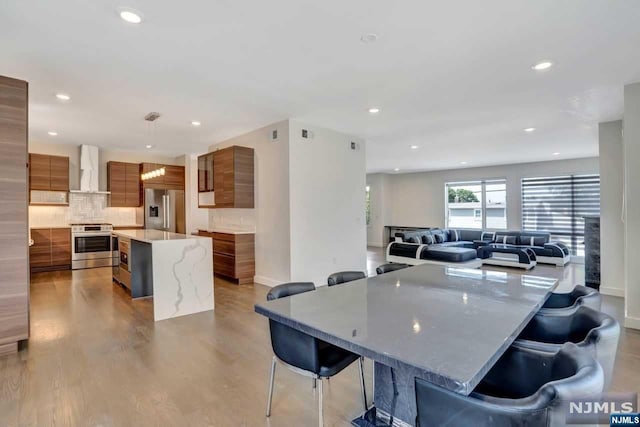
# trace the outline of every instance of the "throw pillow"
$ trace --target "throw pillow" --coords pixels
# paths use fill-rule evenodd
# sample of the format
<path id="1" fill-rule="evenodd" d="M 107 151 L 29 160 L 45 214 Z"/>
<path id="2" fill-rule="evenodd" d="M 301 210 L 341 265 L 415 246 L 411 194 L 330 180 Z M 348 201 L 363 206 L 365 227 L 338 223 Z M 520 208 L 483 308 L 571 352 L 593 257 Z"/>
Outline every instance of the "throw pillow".
<path id="1" fill-rule="evenodd" d="M 520 239 L 520 245 L 533 246 L 544 246 L 545 242 L 545 238 L 541 236 L 521 236 Z"/>
<path id="2" fill-rule="evenodd" d="M 501 235 L 496 235 L 495 240 L 496 243 L 503 244 L 516 245 L 517 243 L 517 236 Z"/>
<path id="3" fill-rule="evenodd" d="M 435 241 L 437 243 L 443 243 L 444 241 L 443 235 L 438 233 L 434 235 Z"/>
<path id="4" fill-rule="evenodd" d="M 451 241 L 455 242 L 459 241 L 459 235 L 457 230 L 450 230 L 450 233 Z"/>
<path id="5" fill-rule="evenodd" d="M 480 241 L 486 241 L 490 242 L 494 241 L 495 237 L 495 233 L 493 232 L 482 232 Z"/>

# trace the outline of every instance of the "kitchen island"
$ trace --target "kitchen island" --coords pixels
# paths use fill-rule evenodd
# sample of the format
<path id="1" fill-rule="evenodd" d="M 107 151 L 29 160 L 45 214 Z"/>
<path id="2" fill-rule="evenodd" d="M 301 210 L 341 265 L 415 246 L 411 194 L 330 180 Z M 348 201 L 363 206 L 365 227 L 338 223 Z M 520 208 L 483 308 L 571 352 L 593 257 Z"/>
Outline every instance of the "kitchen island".
<path id="1" fill-rule="evenodd" d="M 147 229 L 129 229 L 112 232 L 122 241 L 126 241 L 129 246 L 124 263 L 130 276 L 130 289 L 133 298 L 153 296 L 155 321 L 206 311 L 214 310 L 212 247 L 211 239 L 201 237 Z M 123 263 L 121 256 L 121 269 Z"/>

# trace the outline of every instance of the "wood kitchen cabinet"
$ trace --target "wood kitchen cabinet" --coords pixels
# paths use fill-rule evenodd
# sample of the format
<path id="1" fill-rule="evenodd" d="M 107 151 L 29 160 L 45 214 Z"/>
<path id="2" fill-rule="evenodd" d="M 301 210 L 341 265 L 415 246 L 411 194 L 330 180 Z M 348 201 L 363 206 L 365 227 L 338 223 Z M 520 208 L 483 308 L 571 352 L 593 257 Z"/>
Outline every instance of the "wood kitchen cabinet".
<path id="1" fill-rule="evenodd" d="M 252 283 L 255 273 L 255 238 L 254 234 L 239 234 L 212 232 L 199 230 L 199 236 L 209 237 L 213 239 L 213 257 L 214 273 L 236 280 L 240 284 Z"/>
<path id="2" fill-rule="evenodd" d="M 69 192 L 69 157 L 30 153 L 29 156 L 29 190 L 52 191 L 56 191 Z"/>
<path id="3" fill-rule="evenodd" d="M 29 260 L 30 268 L 32 272 L 59 270 L 70 269 L 71 265 L 71 232 L 70 228 L 31 228 L 31 238 L 35 243 L 29 248 Z"/>
<path id="4" fill-rule="evenodd" d="M 214 191 L 214 180 L 213 176 L 214 170 L 214 152 L 202 155 L 198 157 L 198 192 L 209 192 Z"/>
<path id="5" fill-rule="evenodd" d="M 198 192 L 214 192 L 215 204 L 201 204 L 200 207 L 215 208 L 254 208 L 254 151 L 251 147 L 232 146 L 198 157 Z"/>
<path id="6" fill-rule="evenodd" d="M 141 174 L 153 171 L 165 167 L 165 175 L 159 176 L 142 181 L 143 188 L 153 188 L 171 190 L 185 190 L 185 169 L 183 166 L 169 165 L 153 163 L 142 163 L 141 168 Z"/>
<path id="7" fill-rule="evenodd" d="M 0 254 L 0 338 L 0 355 L 16 352 L 18 348 L 18 342 L 29 338 L 29 279 L 28 256 L 28 196 L 29 176 L 27 168 L 28 156 L 28 82 L 0 76 Z"/>
<path id="8" fill-rule="evenodd" d="M 107 163 L 107 188 L 110 193 L 110 207 L 139 207 L 141 204 L 140 164 L 111 161 Z"/>

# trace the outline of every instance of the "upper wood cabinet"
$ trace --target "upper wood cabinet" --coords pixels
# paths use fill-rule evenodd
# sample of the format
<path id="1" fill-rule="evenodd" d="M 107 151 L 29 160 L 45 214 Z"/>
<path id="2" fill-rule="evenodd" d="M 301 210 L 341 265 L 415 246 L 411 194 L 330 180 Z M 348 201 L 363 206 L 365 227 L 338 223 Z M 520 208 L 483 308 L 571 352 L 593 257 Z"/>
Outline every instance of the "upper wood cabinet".
<path id="1" fill-rule="evenodd" d="M 198 157 L 198 192 L 207 192 L 214 191 L 214 153 L 212 152 Z"/>
<path id="2" fill-rule="evenodd" d="M 29 174 L 30 190 L 53 191 L 58 191 L 69 192 L 69 159 L 68 157 L 29 153 Z"/>
<path id="3" fill-rule="evenodd" d="M 207 205 L 200 204 L 201 207 L 218 208 L 254 208 L 254 151 L 251 147 L 231 146 L 199 157 L 198 162 L 198 188 L 199 192 L 205 192 L 214 191 L 215 204 Z"/>
<path id="4" fill-rule="evenodd" d="M 165 174 L 142 181 L 143 188 L 152 188 L 172 190 L 184 190 L 185 186 L 185 169 L 183 166 L 169 165 L 153 163 L 142 163 L 141 168 L 141 173 L 145 173 L 160 169 L 161 168 L 165 168 Z"/>
<path id="5" fill-rule="evenodd" d="M 107 189 L 111 192 L 110 199 L 110 206 L 115 207 L 137 207 L 141 206 L 140 168 L 139 164 L 111 161 L 107 163 Z"/>

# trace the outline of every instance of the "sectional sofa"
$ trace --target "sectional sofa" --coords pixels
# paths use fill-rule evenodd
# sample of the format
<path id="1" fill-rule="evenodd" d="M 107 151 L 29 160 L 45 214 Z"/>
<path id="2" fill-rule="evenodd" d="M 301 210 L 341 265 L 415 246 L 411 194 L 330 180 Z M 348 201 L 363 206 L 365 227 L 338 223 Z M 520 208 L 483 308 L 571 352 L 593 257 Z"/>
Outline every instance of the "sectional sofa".
<path id="1" fill-rule="evenodd" d="M 482 260 L 478 258 L 478 249 L 483 246 L 498 245 L 502 248 L 511 248 L 515 256 L 520 258 L 520 264 L 525 263 L 522 259 L 525 252 L 529 258 L 529 267 L 534 266 L 536 262 L 561 266 L 566 265 L 571 259 L 569 250 L 563 243 L 550 240 L 550 234 L 545 232 L 513 231 L 497 231 L 454 229 L 428 229 L 396 233 L 395 240 L 387 246 L 387 261 L 413 264 L 432 263 L 459 264 L 471 267 L 477 267 L 482 264 Z M 491 250 L 482 250 L 481 255 L 487 253 Z"/>

